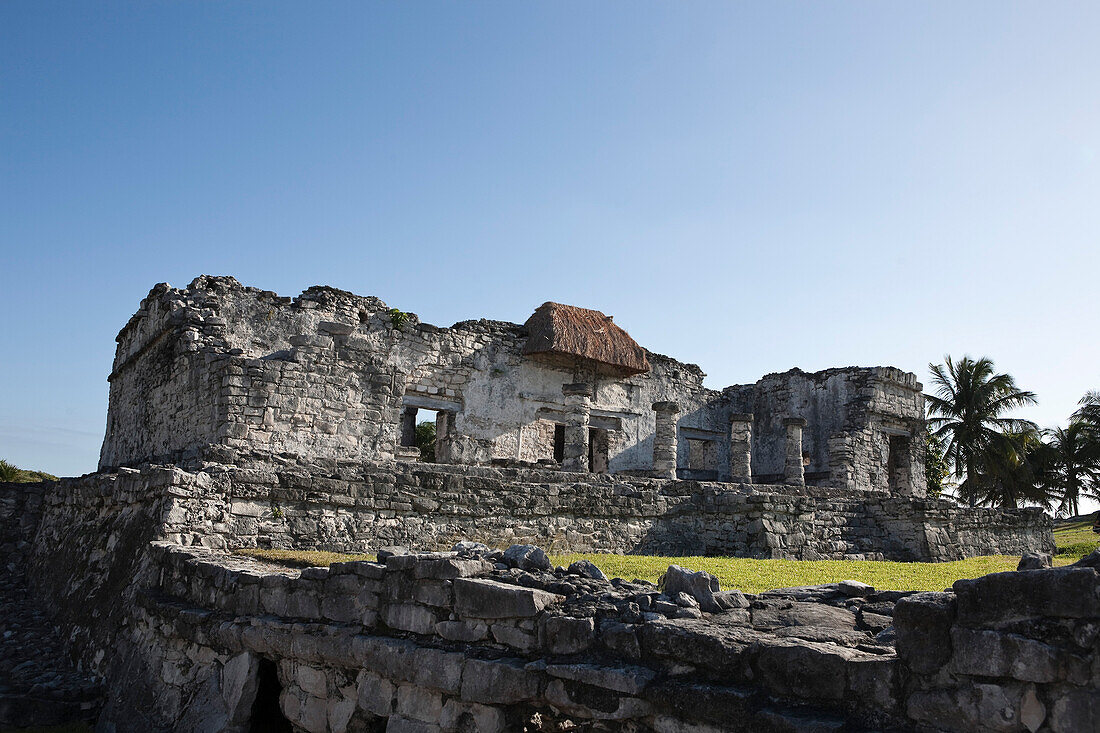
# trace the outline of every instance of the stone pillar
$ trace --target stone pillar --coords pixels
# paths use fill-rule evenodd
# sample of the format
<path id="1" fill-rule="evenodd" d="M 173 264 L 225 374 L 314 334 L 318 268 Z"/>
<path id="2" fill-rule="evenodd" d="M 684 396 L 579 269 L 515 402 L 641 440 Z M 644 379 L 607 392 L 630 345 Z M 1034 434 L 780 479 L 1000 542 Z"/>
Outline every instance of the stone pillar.
<path id="1" fill-rule="evenodd" d="M 783 423 L 786 427 L 786 449 L 784 473 L 784 483 L 790 485 L 805 485 L 805 478 L 802 453 L 802 433 L 807 421 L 803 418 L 789 417 L 783 419 Z"/>
<path id="2" fill-rule="evenodd" d="M 403 408 L 401 419 L 401 432 L 399 444 L 404 447 L 415 446 L 416 442 L 415 432 L 418 409 L 415 407 L 407 406 Z"/>
<path id="3" fill-rule="evenodd" d="M 730 418 L 730 482 L 739 483 L 752 483 L 751 470 L 751 452 L 752 426 L 754 417 L 753 413 L 731 413 Z"/>
<path id="4" fill-rule="evenodd" d="M 565 397 L 565 423 L 562 467 L 565 471 L 584 472 L 589 471 L 588 460 L 588 428 L 593 390 L 591 384 L 585 383 L 564 384 L 562 390 Z"/>
<path id="5" fill-rule="evenodd" d="M 652 403 L 652 409 L 656 412 L 653 445 L 653 475 L 660 478 L 676 478 L 677 456 L 677 443 L 676 416 L 680 410 L 678 403 L 667 401 L 660 401 Z"/>
<path id="6" fill-rule="evenodd" d="M 453 442 L 456 412 L 441 410 L 436 413 L 436 430 L 435 459 L 436 463 L 453 463 Z"/>

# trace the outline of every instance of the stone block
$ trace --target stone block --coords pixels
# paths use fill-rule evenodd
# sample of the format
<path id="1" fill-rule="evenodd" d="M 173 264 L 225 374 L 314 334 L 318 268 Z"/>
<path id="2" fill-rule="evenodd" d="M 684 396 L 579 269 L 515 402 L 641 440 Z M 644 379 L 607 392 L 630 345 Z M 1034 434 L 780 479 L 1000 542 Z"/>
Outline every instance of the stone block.
<path id="1" fill-rule="evenodd" d="M 545 699 L 556 708 L 573 715 L 600 720 L 624 720 L 646 716 L 651 712 L 651 706 L 646 702 L 637 698 L 627 697 L 605 690 L 590 687 L 573 682 L 556 679 L 549 682 L 544 693 Z"/>
<path id="2" fill-rule="evenodd" d="M 452 606 L 452 587 L 450 581 L 440 580 L 422 580 L 415 583 L 412 594 L 413 600 L 423 604 L 443 608 Z"/>
<path id="3" fill-rule="evenodd" d="M 398 687 L 396 699 L 396 712 L 400 715 L 412 719 L 430 723 L 438 723 L 441 715 L 443 704 L 443 698 L 439 692 L 414 685 L 403 685 Z"/>
<path id="4" fill-rule="evenodd" d="M 549 605 L 563 600 L 562 596 L 539 590 L 510 585 L 490 580 L 461 578 L 453 581 L 455 594 L 455 612 L 461 616 L 476 618 L 518 618 L 535 616 Z"/>
<path id="5" fill-rule="evenodd" d="M 657 675 L 656 671 L 643 667 L 608 667 L 591 664 L 550 664 L 545 668 L 548 675 L 630 695 L 639 695 Z"/>
<path id="6" fill-rule="evenodd" d="M 538 674 L 525 669 L 523 663 L 518 660 L 502 660 L 494 661 L 470 659 L 466 663 L 462 681 L 461 696 L 464 701 L 492 704 L 514 704 L 532 701 L 538 697 L 540 690 L 540 678 Z"/>
<path id="7" fill-rule="evenodd" d="M 435 629 L 436 634 L 449 641 L 474 642 L 484 639 L 488 636 L 488 626 L 483 623 L 464 621 L 444 621 L 436 624 Z"/>
<path id="8" fill-rule="evenodd" d="M 1059 647 L 1017 635 L 988 630 L 978 630 L 956 627 L 951 633 L 954 652 L 952 659 L 952 668 L 959 674 L 986 677 L 1011 677 L 1018 680 L 1045 683 L 1070 678 L 1084 682 L 1088 677 L 1088 660 Z"/>
<path id="9" fill-rule="evenodd" d="M 755 663 L 760 682 L 777 695 L 814 700 L 841 700 L 844 696 L 847 676 L 846 671 L 849 655 L 838 646 L 803 643 L 767 643 L 760 648 Z"/>
<path id="10" fill-rule="evenodd" d="M 324 698 L 328 696 L 327 675 L 322 671 L 306 665 L 298 665 L 295 670 L 295 682 L 304 691 L 316 697 Z"/>
<path id="11" fill-rule="evenodd" d="M 958 580 L 952 587 L 958 597 L 958 616 L 960 624 L 973 627 L 986 627 L 1034 617 L 1077 618 L 1095 617 L 1100 606 L 1100 574 L 1093 568 L 1069 566 L 1052 569 L 997 573 L 970 580 Z"/>
<path id="12" fill-rule="evenodd" d="M 571 654 L 580 652 L 589 648 L 595 640 L 595 623 L 593 618 L 576 618 L 565 616 L 549 616 L 542 619 L 539 625 L 539 642 L 541 647 L 551 654 Z"/>
<path id="13" fill-rule="evenodd" d="M 703 611 L 714 613 L 723 610 L 714 597 L 714 593 L 720 591 L 720 586 L 716 577 L 704 571 L 692 571 L 676 565 L 670 565 L 668 569 L 659 579 L 658 586 L 665 594 L 671 597 L 675 597 L 677 593 L 684 592 L 695 599 Z"/>
<path id="14" fill-rule="evenodd" d="M 364 671 L 360 673 L 357 688 L 357 698 L 359 707 L 375 715 L 387 717 L 393 713 L 396 690 L 395 685 L 385 678 L 373 673 Z"/>
<path id="15" fill-rule="evenodd" d="M 504 733 L 507 729 L 507 717 L 504 711 L 498 708 L 473 703 L 465 704 L 453 699 L 447 701 L 441 714 L 440 724 L 443 731 L 458 733 L 466 731 L 477 731 L 477 733 Z"/>
<path id="16" fill-rule="evenodd" d="M 438 724 L 424 722 L 396 715 L 389 718 L 385 729 L 386 733 L 440 733 L 441 729 Z"/>
<path id="17" fill-rule="evenodd" d="M 435 625 L 440 620 L 434 612 L 425 606 L 411 603 L 387 604 L 382 613 L 382 618 L 387 626 L 398 630 L 421 634 L 433 634 Z"/>
<path id="18" fill-rule="evenodd" d="M 899 600 L 894 609 L 893 621 L 897 638 L 896 645 L 898 656 L 912 671 L 922 674 L 934 673 L 947 662 L 951 654 L 951 640 L 950 631 L 955 621 L 956 611 L 956 596 L 951 593 L 917 593 Z"/>
<path id="19" fill-rule="evenodd" d="M 419 648 L 413 654 L 413 661 L 416 669 L 414 680 L 417 685 L 441 691 L 448 694 L 456 694 L 460 691 L 462 673 L 466 659 L 464 654 L 456 652 L 449 652 L 432 648 Z"/>
<path id="20" fill-rule="evenodd" d="M 550 570 L 552 566 L 546 553 L 541 549 L 532 545 L 513 545 L 506 549 L 503 555 L 503 561 L 512 567 L 516 567 L 524 570 L 535 571 L 543 571 Z"/>
<path id="21" fill-rule="evenodd" d="M 424 560 L 419 562 L 415 566 L 414 571 L 416 578 L 450 579 L 475 576 L 490 572 L 493 568 L 492 564 L 479 558 L 459 558 L 455 557 Z"/>

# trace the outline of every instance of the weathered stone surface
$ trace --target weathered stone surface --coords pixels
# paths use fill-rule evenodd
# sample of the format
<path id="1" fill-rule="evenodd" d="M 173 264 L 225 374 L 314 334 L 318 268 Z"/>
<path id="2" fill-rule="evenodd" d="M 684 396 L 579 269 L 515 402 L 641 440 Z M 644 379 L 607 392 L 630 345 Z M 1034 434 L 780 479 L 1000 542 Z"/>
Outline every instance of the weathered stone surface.
<path id="1" fill-rule="evenodd" d="M 504 551 L 503 558 L 505 562 L 511 566 L 526 570 L 550 570 L 552 566 L 546 554 L 542 549 L 532 545 L 513 545 Z"/>
<path id="2" fill-rule="evenodd" d="M 1033 552 L 1028 552 L 1023 554 L 1016 570 L 1032 570 L 1052 567 L 1052 559 L 1049 554 Z"/>
<path id="3" fill-rule="evenodd" d="M 587 560 L 577 560 L 568 567 L 568 572 L 597 580 L 606 581 L 607 577 L 595 564 Z"/>
<path id="4" fill-rule="evenodd" d="M 532 700 L 538 696 L 540 689 L 540 680 L 538 674 L 526 670 L 521 662 L 505 660 L 494 661 L 468 660 L 463 675 L 461 693 L 463 699 L 473 702 L 492 704 L 513 704 Z"/>
<path id="5" fill-rule="evenodd" d="M 454 583 L 456 612 L 465 617 L 493 619 L 498 618 L 518 618 L 535 616 L 548 606 L 561 600 L 561 596 L 539 590 L 510 585 L 494 581 L 479 579 L 456 579 Z"/>
<path id="6" fill-rule="evenodd" d="M 980 626 L 991 622 L 1035 616 L 1045 616 L 1065 618 L 1095 617 L 1100 606 L 1100 573 L 1091 568 L 1070 566 L 1043 570 L 998 573 L 971 580 L 956 581 L 953 588 L 958 597 L 959 620 L 965 625 Z"/>
<path id="7" fill-rule="evenodd" d="M 715 599 L 714 594 L 720 590 L 720 585 L 716 577 L 704 571 L 690 571 L 676 565 L 670 565 L 668 569 L 661 577 L 658 582 L 658 587 L 667 595 L 674 596 L 678 593 L 683 592 L 694 598 L 699 604 L 700 609 L 707 612 L 718 612 L 724 608 Z"/>
<path id="8" fill-rule="evenodd" d="M 587 650 L 595 641 L 595 624 L 594 619 L 588 618 L 577 619 L 566 616 L 551 616 L 543 619 L 539 627 L 539 643 L 541 647 L 554 654 L 571 654 Z"/>
<path id="9" fill-rule="evenodd" d="M 893 619 L 897 640 L 896 644 L 898 656 L 912 669 L 918 673 L 929 674 L 936 671 L 947 662 L 951 654 L 951 628 L 955 622 L 957 601 L 954 593 L 918 593 L 899 600 L 895 607 Z"/>
<path id="10" fill-rule="evenodd" d="M 858 581 L 850 580 L 843 580 L 838 583 L 838 590 L 846 596 L 851 597 L 866 597 L 872 594 L 875 590 L 873 586 Z"/>

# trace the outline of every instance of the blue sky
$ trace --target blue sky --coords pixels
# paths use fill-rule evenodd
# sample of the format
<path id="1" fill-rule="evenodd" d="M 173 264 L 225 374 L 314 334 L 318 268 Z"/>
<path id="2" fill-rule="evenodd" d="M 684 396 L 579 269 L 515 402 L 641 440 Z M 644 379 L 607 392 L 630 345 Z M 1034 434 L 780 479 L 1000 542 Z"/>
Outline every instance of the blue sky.
<path id="1" fill-rule="evenodd" d="M 288 296 L 319 283 L 373 295 L 438 325 L 479 317 L 523 321 L 539 303 L 552 299 L 605 310 L 646 347 L 702 365 L 711 387 L 754 381 L 766 372 L 887 363 L 920 373 L 945 354 L 988 355 L 1042 400 L 1024 415 L 1050 426 L 1066 418 L 1085 389 L 1100 388 L 1097 281 L 1100 270 L 1100 7 L 1093 3 L 543 3 L 15 2 L 0 3 L 0 309 L 5 358 L 0 359 L 0 458 L 64 475 L 94 470 L 102 436 L 114 337 L 155 282 L 183 286 L 200 273 L 226 274 Z"/>

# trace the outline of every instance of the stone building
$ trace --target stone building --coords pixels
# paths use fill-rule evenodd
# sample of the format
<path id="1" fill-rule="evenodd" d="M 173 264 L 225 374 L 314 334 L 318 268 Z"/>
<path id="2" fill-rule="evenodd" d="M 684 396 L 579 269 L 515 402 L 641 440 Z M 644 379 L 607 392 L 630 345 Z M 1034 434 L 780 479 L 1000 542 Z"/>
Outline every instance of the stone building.
<path id="1" fill-rule="evenodd" d="M 646 351 L 606 314 L 553 302 L 541 305 L 524 325 L 485 320 L 460 322 L 449 328 L 433 327 L 378 300 L 318 286 L 293 299 L 243 286 L 233 278 L 201 276 L 183 290 L 158 284 L 120 334 L 112 373 L 107 429 L 100 460 L 101 470 L 156 461 L 169 462 L 206 455 L 219 448 L 321 459 L 379 462 L 416 458 L 413 433 L 416 422 L 434 417 L 437 429 L 436 460 L 441 463 L 557 467 L 570 471 L 744 483 L 810 485 L 920 497 L 926 493 L 919 438 L 924 411 L 921 387 L 913 374 L 887 367 L 831 369 L 811 374 L 796 369 L 718 391 L 704 387 L 700 367 Z"/>

